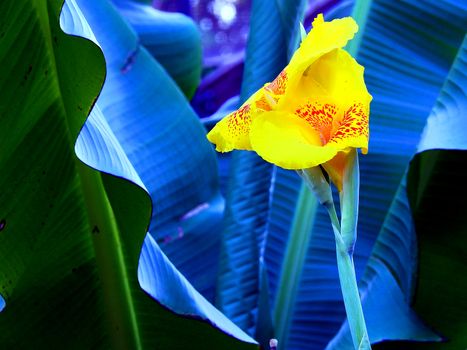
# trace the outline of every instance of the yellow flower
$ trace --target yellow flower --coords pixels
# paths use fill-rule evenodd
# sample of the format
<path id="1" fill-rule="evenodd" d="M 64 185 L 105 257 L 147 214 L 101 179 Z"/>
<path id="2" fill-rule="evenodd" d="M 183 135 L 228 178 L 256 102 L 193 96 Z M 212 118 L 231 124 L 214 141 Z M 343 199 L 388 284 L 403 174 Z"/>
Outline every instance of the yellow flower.
<path id="1" fill-rule="evenodd" d="M 216 151 L 227 152 L 235 149 L 255 151 L 265 160 L 287 169 L 304 169 L 320 165 L 324 167 L 338 188 L 342 189 L 342 174 L 346 154 L 352 149 L 361 148 L 363 153 L 367 153 L 369 133 L 369 105 L 372 98 L 366 88 L 363 76 L 364 68 L 356 62 L 349 53 L 342 49 L 358 30 L 358 26 L 351 17 L 325 22 L 321 13 L 312 23 L 313 28 L 305 38 L 287 66 L 276 78 L 273 82 L 266 84 L 249 98 L 239 109 L 222 119 L 208 134 L 208 139 L 216 145 Z"/>

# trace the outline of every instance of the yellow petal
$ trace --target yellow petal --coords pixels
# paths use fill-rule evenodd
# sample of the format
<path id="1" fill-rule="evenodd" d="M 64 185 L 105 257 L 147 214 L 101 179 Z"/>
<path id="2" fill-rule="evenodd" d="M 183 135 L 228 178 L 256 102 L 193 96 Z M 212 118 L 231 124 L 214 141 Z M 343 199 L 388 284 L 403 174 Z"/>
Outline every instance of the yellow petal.
<path id="1" fill-rule="evenodd" d="M 296 90 L 305 90 L 309 96 L 324 95 L 331 96 L 333 100 L 338 102 L 345 109 L 354 103 L 359 102 L 368 105 L 372 98 L 367 89 L 364 80 L 364 69 L 349 53 L 342 49 L 335 49 L 322 56 L 311 65 L 310 65 Z"/>
<path id="2" fill-rule="evenodd" d="M 323 147 L 319 133 L 308 123 L 304 120 L 292 114 L 272 111 L 263 114 L 252 121 L 250 132 L 250 140 L 252 148 L 255 151 L 265 160 L 286 169 L 302 169 L 316 166 L 325 162 L 334 157 L 338 150 L 333 147 Z"/>
<path id="3" fill-rule="evenodd" d="M 225 117 L 219 122 L 215 126 L 207 135 L 208 140 L 216 145 L 216 150 L 220 152 L 228 152 L 236 149 L 247 150 L 251 150 L 249 136 L 251 120 L 250 111 L 250 104 L 244 104 L 242 107 Z"/>
<path id="4" fill-rule="evenodd" d="M 281 71 L 281 72 L 271 83 L 265 84 L 264 88 L 267 92 L 276 97 L 280 98 L 280 96 L 284 94 L 287 86 L 288 78 L 287 67 Z"/>
<path id="5" fill-rule="evenodd" d="M 368 92 L 364 80 L 364 69 L 345 51 L 341 49 L 336 49 L 322 56 L 309 67 L 306 74 L 300 81 L 290 98 L 290 105 L 283 105 L 290 111 L 307 120 L 314 128 L 320 132 L 325 143 L 331 143 L 338 144 L 338 149 L 345 149 L 350 147 L 363 149 L 363 153 L 367 153 L 369 132 L 369 105 L 372 98 Z"/>
<path id="6" fill-rule="evenodd" d="M 295 107 L 311 102 L 318 102 L 322 104 L 333 104 L 341 111 L 340 115 L 353 104 L 357 102 L 365 104 L 369 104 L 372 98 L 367 89 L 364 80 L 364 68 L 360 65 L 344 49 L 335 49 L 330 52 L 322 56 L 310 65 L 293 87 L 288 88 L 286 95 L 278 104 L 277 109 L 285 109 L 292 112 Z"/>
<path id="7" fill-rule="evenodd" d="M 228 152 L 235 149 L 244 150 L 251 150 L 249 135 L 251 121 L 255 116 L 271 109 L 271 102 L 265 95 L 263 89 L 260 89 L 254 94 L 237 110 L 231 113 L 218 122 L 212 130 L 207 135 L 208 140 L 216 145 L 216 150 L 220 152 Z"/>
<path id="8" fill-rule="evenodd" d="M 322 103 L 317 100 L 313 101 L 309 100 L 306 104 L 300 106 L 295 110 L 294 114 L 303 119 L 309 124 L 317 131 L 319 132 L 320 138 L 323 145 L 327 143 L 331 138 L 333 130 L 333 126 L 335 121 L 337 117 L 338 110 L 335 104 L 327 103 Z"/>
<path id="9" fill-rule="evenodd" d="M 266 160 L 287 169 L 303 169 L 323 164 L 338 187 L 340 183 L 340 160 L 351 148 L 361 148 L 365 154 L 368 146 L 368 119 L 371 97 L 366 88 L 363 77 L 363 68 L 346 52 L 342 49 L 358 29 L 354 20 L 349 17 L 324 23 L 323 16 L 318 16 L 313 23 L 313 29 L 304 40 L 289 64 L 274 81 L 260 89 L 237 111 L 224 118 L 208 135 L 208 139 L 215 144 L 218 151 L 225 152 L 235 149 L 253 150 Z"/>
<path id="10" fill-rule="evenodd" d="M 321 56 L 334 49 L 343 48 L 358 30 L 358 26 L 354 19 L 350 17 L 335 19 L 329 22 L 324 22 L 322 14 L 319 14 L 312 24 L 312 28 L 305 39 L 301 43 L 300 47 L 294 54 L 290 63 L 291 65 L 302 64 L 310 65 L 316 58 Z"/>
<path id="11" fill-rule="evenodd" d="M 294 95 L 297 89 L 297 86 L 301 79 L 304 73 L 310 76 L 308 69 L 310 65 L 324 55 L 336 49 L 339 49 L 345 46 L 358 30 L 358 26 L 354 20 L 350 17 L 340 19 L 336 19 L 330 22 L 324 22 L 320 14 L 313 23 L 313 27 L 307 36 L 302 42 L 299 48 L 294 54 L 290 62 L 284 71 L 286 71 L 286 82 L 283 95 L 285 97 L 281 99 L 279 109 L 284 105 L 288 104 L 290 99 L 294 99 Z"/>

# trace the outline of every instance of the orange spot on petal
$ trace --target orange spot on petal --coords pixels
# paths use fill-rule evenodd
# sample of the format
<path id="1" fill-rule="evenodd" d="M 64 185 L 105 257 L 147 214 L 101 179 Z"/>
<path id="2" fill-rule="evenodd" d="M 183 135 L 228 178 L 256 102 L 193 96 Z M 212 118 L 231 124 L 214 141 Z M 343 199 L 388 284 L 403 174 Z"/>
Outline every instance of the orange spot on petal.
<path id="1" fill-rule="evenodd" d="M 283 95 L 285 92 L 286 87 L 288 79 L 287 74 L 287 73 L 284 69 L 271 83 L 265 86 L 265 89 L 271 92 L 276 95 Z"/>
<path id="2" fill-rule="evenodd" d="M 271 107 L 267 100 L 265 96 L 262 96 L 260 99 L 255 102 L 255 106 L 259 109 L 263 110 L 264 111 L 270 111 L 271 109 Z"/>
<path id="3" fill-rule="evenodd" d="M 250 128 L 251 120 L 250 113 L 249 115 L 250 110 L 250 106 L 251 105 L 247 104 L 237 110 L 230 115 L 227 121 L 228 128 L 229 132 L 232 136 L 239 136 L 248 133 Z"/>

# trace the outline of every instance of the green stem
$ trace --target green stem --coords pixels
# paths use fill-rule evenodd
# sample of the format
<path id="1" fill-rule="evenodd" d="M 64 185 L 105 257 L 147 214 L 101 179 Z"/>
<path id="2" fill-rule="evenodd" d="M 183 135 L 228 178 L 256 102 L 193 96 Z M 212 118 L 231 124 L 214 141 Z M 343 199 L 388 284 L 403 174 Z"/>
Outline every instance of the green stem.
<path id="1" fill-rule="evenodd" d="M 315 216 L 318 202 L 314 195 L 308 188 L 305 183 L 302 183 L 289 238 L 280 275 L 273 317 L 276 337 L 279 341 L 278 346 L 279 350 L 286 348 L 287 338 L 293 314 L 293 309 L 296 299 L 299 282 L 305 261 L 311 235 L 311 231 Z"/>
<path id="2" fill-rule="evenodd" d="M 78 161 L 77 165 L 85 200 L 96 258 L 99 275 L 104 295 L 104 301 L 107 305 L 110 336 L 114 342 L 113 349 L 138 349 L 142 348 L 128 277 L 118 228 L 114 214 L 102 181 L 101 174 Z"/>
<path id="3" fill-rule="evenodd" d="M 354 346 L 356 350 L 359 349 L 371 349 L 365 322 L 358 289 L 355 271 L 352 254 L 349 254 L 346 246 L 336 241 L 337 262 L 340 282 L 344 301 L 345 308 Z"/>
<path id="4" fill-rule="evenodd" d="M 341 228 L 340 224 L 334 204 L 333 200 L 332 202 L 330 202 L 326 203 L 325 208 L 327 209 L 329 217 L 330 217 L 332 226 L 336 241 L 342 241 L 341 232 Z"/>
<path id="5" fill-rule="evenodd" d="M 371 349 L 360 299 L 353 260 L 352 248 L 345 244 L 340 232 L 336 229 L 339 225 L 334 205 L 332 209 L 328 209 L 336 239 L 336 249 L 339 278 L 349 325 L 355 349 Z"/>
<path id="6" fill-rule="evenodd" d="M 338 226 L 338 220 L 335 212 L 335 208 L 328 209 L 336 239 L 336 246 L 337 262 L 340 282 L 348 321 L 355 349 L 371 349 L 365 322 L 358 288 L 353 260 L 353 252 L 357 234 L 357 229 L 359 198 L 359 174 L 358 155 L 355 150 L 348 153 L 344 170 L 343 189 L 340 194 L 341 212 L 341 227 L 340 231 L 336 229 Z"/>
<path id="7" fill-rule="evenodd" d="M 297 220 L 303 213 L 299 212 L 306 206 L 306 201 L 316 198 L 318 202 L 326 208 L 330 217 L 336 242 L 337 263 L 342 293 L 350 330 L 355 349 L 360 350 L 370 350 L 371 348 L 367 332 L 358 288 L 353 260 L 353 248 L 355 243 L 358 214 L 359 190 L 359 177 L 358 156 L 355 150 L 349 153 L 346 159 L 343 182 L 343 190 L 340 195 L 342 213 L 341 222 L 339 221 L 332 196 L 330 185 L 324 177 L 320 166 L 297 171 L 315 195 L 307 198 L 300 196 L 293 227 L 286 255 L 286 262 L 294 258 L 287 255 L 294 254 L 294 249 L 301 249 L 301 253 L 305 254 L 309 239 L 310 226 L 305 233 L 300 226 L 296 226 Z M 291 283 L 289 290 L 298 283 L 298 277 L 296 272 L 292 271 L 297 278 L 289 281 L 282 278 L 284 274 L 291 273 L 283 269 L 280 282 L 281 288 L 285 288 L 284 283 Z M 276 326 L 282 321 L 286 322 L 287 327 L 279 328 L 281 332 L 288 332 L 289 319 L 283 320 L 279 319 L 277 313 L 280 312 L 276 303 L 275 316 Z M 277 333 L 281 345 L 281 336 L 285 336 L 286 333 Z M 299 265 L 296 271 L 301 271 L 304 265 Z M 302 244 L 306 247 L 295 247 L 294 244 Z M 295 293 L 288 303 L 295 301 Z M 288 304 L 289 311 L 292 307 Z M 283 298 L 288 296 L 284 294 Z"/>

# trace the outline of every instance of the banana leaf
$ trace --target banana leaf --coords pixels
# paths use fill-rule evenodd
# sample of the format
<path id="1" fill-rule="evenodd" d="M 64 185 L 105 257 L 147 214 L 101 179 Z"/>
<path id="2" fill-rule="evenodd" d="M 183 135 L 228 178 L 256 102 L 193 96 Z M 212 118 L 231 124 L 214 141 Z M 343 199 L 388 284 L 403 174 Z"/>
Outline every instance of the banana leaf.
<path id="1" fill-rule="evenodd" d="M 154 8 L 149 4 L 145 4 L 140 1 L 128 0 L 112 0 L 119 12 L 128 22 L 137 33 L 139 41 L 167 72 L 177 84 L 187 97 L 191 99 L 200 81 L 202 68 L 201 45 L 201 39 L 199 31 L 196 25 L 191 18 L 179 13 L 162 12 Z"/>
<path id="2" fill-rule="evenodd" d="M 234 151 L 230 161 L 230 177 L 227 187 L 226 204 L 217 290 L 217 304 L 228 317 L 251 335 L 256 335 L 262 344 L 266 344 L 272 335 L 272 329 L 257 329 L 256 324 L 259 317 L 265 325 L 271 326 L 269 309 L 259 309 L 259 301 L 266 299 L 260 295 L 260 285 L 267 286 L 262 279 L 262 257 L 269 204 L 269 190 L 271 183 L 271 170 L 274 168 L 252 152 Z M 289 53 L 287 49 L 295 40 L 294 35 L 303 11 L 303 1 L 266 1 L 254 0 L 252 4 L 249 35 L 240 101 L 244 101 L 255 91 L 265 83 L 272 80 L 287 63 Z"/>
<path id="3" fill-rule="evenodd" d="M 106 83 L 97 102 L 110 127 L 151 195 L 153 210 L 149 231 L 169 258 L 200 292 L 212 301 L 214 297 L 215 280 L 217 271 L 223 203 L 218 186 L 217 163 L 214 151 L 205 136 L 205 130 L 183 95 L 161 67 L 139 43 L 137 35 L 109 2 L 92 3 L 85 1 L 78 1 L 106 57 L 107 67 Z"/>
<path id="4" fill-rule="evenodd" d="M 76 150 L 82 160 L 104 172 L 98 171 L 86 165 L 75 156 L 75 140 L 102 86 L 105 72 L 104 58 L 96 45 L 85 39 L 67 35 L 61 31 L 58 20 L 62 1 L 35 2 L 23 1 L 20 5 L 5 1 L 0 5 L 2 42 L 0 53 L 2 69 L 0 84 L 5 92 L 1 97 L 2 128 L 0 138 L 2 144 L 0 184 L 3 190 L 0 199 L 1 224 L 0 232 L 1 292 L 6 304 L 0 314 L 0 343 L 2 348 L 159 348 L 164 349 L 252 347 L 214 329 L 199 312 L 214 315 L 235 333 L 238 329 L 200 297 L 167 260 L 156 246 L 147 244 L 139 272 L 154 277 L 155 268 L 147 262 L 147 254 L 156 255 L 150 261 L 166 271 L 157 275 L 166 289 L 171 285 L 180 292 L 171 297 L 185 307 L 187 298 L 192 304 L 190 318 L 178 316 L 152 299 L 140 286 L 137 273 L 139 256 L 151 213 L 150 199 L 127 154 L 99 108 L 95 108 L 76 145 Z M 76 14 L 77 7 L 71 0 L 61 25 L 71 25 L 77 35 L 87 30 L 82 13 Z M 162 71 L 156 69 L 151 72 L 167 82 L 166 89 L 176 103 L 180 93 Z M 239 331 L 238 336 L 249 343 L 254 342 Z M 150 291 L 159 285 L 151 283 L 145 287 Z"/>

